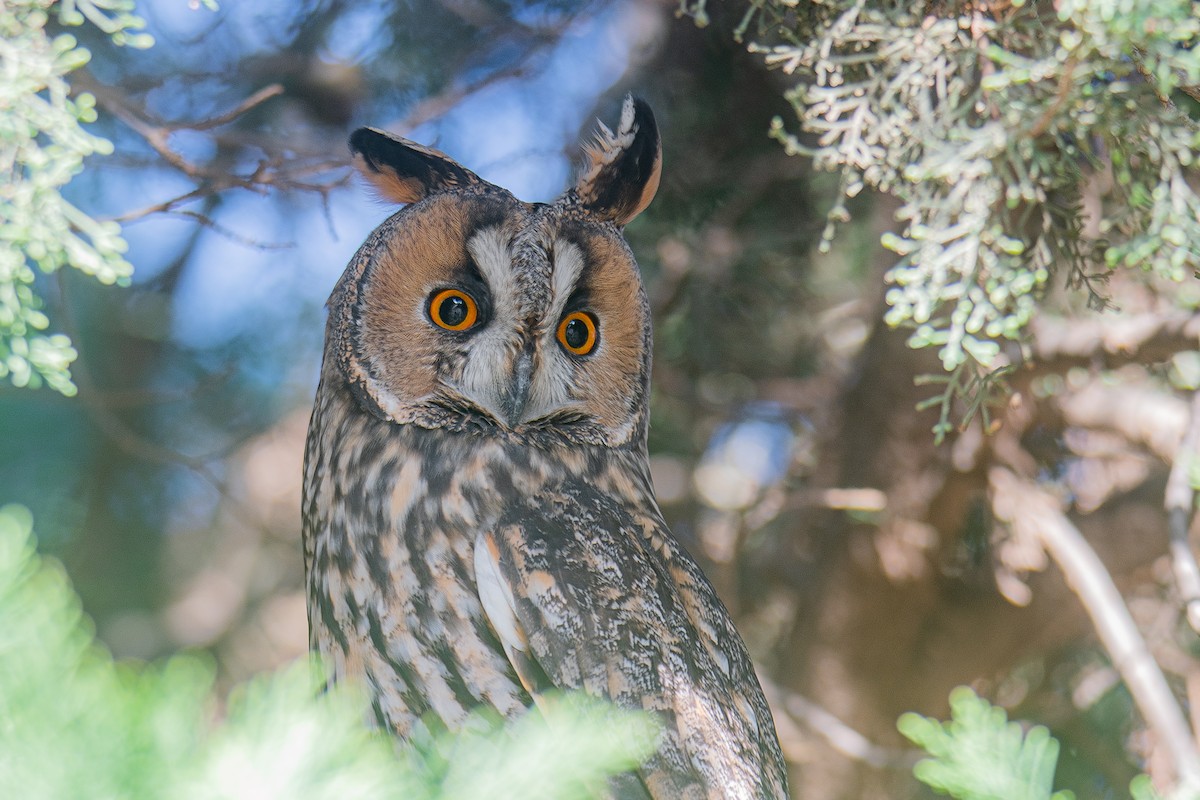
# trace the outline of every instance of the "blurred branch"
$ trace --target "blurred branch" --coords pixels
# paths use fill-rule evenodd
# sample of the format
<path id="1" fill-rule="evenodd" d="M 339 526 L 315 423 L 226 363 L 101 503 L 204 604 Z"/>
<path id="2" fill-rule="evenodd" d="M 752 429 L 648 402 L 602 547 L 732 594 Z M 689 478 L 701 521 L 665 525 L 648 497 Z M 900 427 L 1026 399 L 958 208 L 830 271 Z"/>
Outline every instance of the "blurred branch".
<path id="1" fill-rule="evenodd" d="M 839 487 L 835 488 L 823 488 L 800 489 L 790 493 L 786 507 L 790 511 L 817 508 L 840 510 L 878 512 L 885 510 L 888 504 L 887 494 L 879 489 L 867 487 Z"/>
<path id="2" fill-rule="evenodd" d="M 217 222 L 211 217 L 204 213 L 191 210 L 173 209 L 162 209 L 161 212 L 170 216 L 180 217 L 193 220 L 223 237 L 244 246 L 261 250 L 277 250 L 293 248 L 297 244 L 288 241 L 276 242 L 267 242 L 242 235 Z"/>
<path id="3" fill-rule="evenodd" d="M 206 196 L 206 189 L 198 188 L 179 196 L 110 218 L 113 221 L 120 223 L 136 221 L 156 213 L 173 211 L 179 206 Z"/>
<path id="4" fill-rule="evenodd" d="M 1149 728 L 1169 755 L 1178 782 L 1185 787 L 1200 788 L 1200 759 L 1189 727 L 1166 681 L 1164 674 L 1150 653 L 1104 565 L 1080 532 L 1061 510 L 1060 502 L 1048 492 L 1001 466 L 988 471 L 993 509 L 998 518 L 1037 537 L 1063 573 L 1065 580 L 1081 601 L 1114 665 L 1122 677 Z"/>
<path id="5" fill-rule="evenodd" d="M 527 59 L 519 62 L 508 68 L 489 73 L 475 80 L 456 86 L 448 88 L 440 93 L 429 97 L 419 102 L 400 120 L 388 126 L 392 130 L 404 134 L 425 123 L 444 115 L 468 97 L 487 87 L 505 80 L 522 78 L 528 70 Z"/>
<path id="6" fill-rule="evenodd" d="M 219 455 L 193 456 L 165 446 L 147 438 L 131 427 L 102 399 L 103 393 L 98 390 L 85 361 L 81 359 L 77 364 L 76 378 L 79 388 L 78 398 L 96 427 L 121 450 L 134 458 L 157 463 L 180 465 L 194 472 L 213 487 L 229 504 L 234 514 L 252 529 L 271 535 L 257 517 L 233 492 L 228 482 L 217 473 L 209 463 Z M 64 273 L 56 273 L 60 297 L 59 312 L 65 329 L 78 340 L 79 333 L 68 303 Z"/>
<path id="7" fill-rule="evenodd" d="M 160 157 L 170 165 L 191 178 L 207 178 L 208 176 L 202 168 L 193 164 L 169 146 L 168 138 L 173 129 L 164 125 L 155 125 L 147 121 L 140 115 L 131 110 L 129 99 L 116 88 L 101 83 L 92 77 L 88 70 L 80 70 L 75 77 L 75 87 L 91 93 L 102 107 L 143 138 Z"/>
<path id="8" fill-rule="evenodd" d="M 198 121 L 155 121 L 118 88 L 98 82 L 87 70 L 80 70 L 75 77 L 75 87 L 95 95 L 98 104 L 140 136 L 164 162 L 199 184 L 195 189 L 173 198 L 115 217 L 114 221 L 127 222 L 155 213 L 173 211 L 183 204 L 233 188 L 242 188 L 262 194 L 273 188 L 285 190 L 315 192 L 324 197 L 333 189 L 345 183 L 349 172 L 324 181 L 311 181 L 306 178 L 347 166 L 345 159 L 304 160 L 286 152 L 272 153 L 260 146 L 264 154 L 251 172 L 240 174 L 232 171 L 224 160 L 200 164 L 192 161 L 171 146 L 170 137 L 179 130 L 207 131 L 232 123 L 249 111 L 284 92 L 283 86 L 272 84 L 254 93 L 226 112 Z M 189 213 L 204 224 L 216 227 L 213 222 Z"/>
<path id="9" fill-rule="evenodd" d="M 800 695 L 774 683 L 759 669 L 756 674 L 773 711 L 784 754 L 793 763 L 803 763 L 803 733 L 799 724 L 820 736 L 839 753 L 878 769 L 891 769 L 910 770 L 919 758 L 919 751 L 881 746 L 873 742 L 823 707 Z"/>
<path id="10" fill-rule="evenodd" d="M 243 185 L 237 181 L 219 186 L 209 182 L 178 196 L 109 218 L 118 223 L 134 222 L 156 213 L 173 213 L 194 218 L 209 227 L 219 228 L 210 217 L 193 211 L 179 211 L 179 207 L 191 202 L 212 196 L 223 189 Z M 262 180 L 263 185 L 274 185 L 280 188 L 317 192 L 327 204 L 329 191 L 347 182 L 350 173 L 346 172 L 339 179 L 325 183 L 315 183 L 301 182 L 300 178 L 329 171 L 332 167 L 345 166 L 340 162 L 331 160 L 304 165 L 294 165 L 289 168 L 289 180 L 287 184 Z"/>
<path id="11" fill-rule="evenodd" d="M 1200 348 L 1200 315 L 1187 312 L 1148 312 L 1118 317 L 1108 315 L 1084 319 L 1064 319 L 1038 316 L 1031 323 L 1031 340 L 1036 359 L 1031 366 L 1037 374 L 1064 372 L 1074 366 L 1113 369 L 1133 362 L 1142 363 L 1164 361 L 1178 353 Z"/>
<path id="12" fill-rule="evenodd" d="M 469 0 L 443 0 L 442 6 L 469 24 L 483 28 L 510 28 L 509 33 L 518 30 L 534 39 L 516 62 L 508 67 L 489 72 L 474 79 L 447 88 L 416 103 L 403 118 L 389 125 L 389 129 L 404 134 L 425 123 L 443 116 L 468 97 L 495 84 L 524 77 L 528 73 L 531 60 L 543 50 L 558 43 L 572 24 L 585 14 L 590 3 L 574 14 L 568 15 L 558 23 L 538 28 L 531 28 L 516 21 L 503 18 L 483 4 Z M 459 75 L 468 73 L 467 64 L 478 55 L 467 50 L 452 71 Z"/>
<path id="13" fill-rule="evenodd" d="M 228 124 L 255 107 L 269 99 L 284 94 L 284 87 L 276 83 L 263 88 L 251 95 L 228 112 L 208 119 L 192 123 L 180 122 L 174 123 L 175 129 L 188 129 L 196 131 L 202 131 Z"/>
<path id="14" fill-rule="evenodd" d="M 1075 56 L 1069 56 L 1065 62 L 1059 78 L 1057 91 L 1053 100 L 1046 108 L 1026 134 L 1031 139 L 1042 135 L 1062 109 L 1069 97 L 1073 82 L 1078 61 Z"/>
<path id="15" fill-rule="evenodd" d="M 1194 492 L 1191 475 L 1200 447 L 1200 390 L 1193 393 L 1188 426 L 1170 471 L 1165 492 L 1165 504 L 1168 517 L 1172 565 L 1178 589 L 1188 622 L 1193 630 L 1200 633 L 1200 567 L 1188 541 L 1194 501 Z"/>
<path id="16" fill-rule="evenodd" d="M 1142 48 L 1135 47 L 1132 51 L 1133 61 L 1138 71 L 1148 85 L 1152 87 L 1155 94 L 1165 108 L 1172 112 L 1180 124 L 1185 125 L 1195 130 L 1200 130 L 1195 122 L 1186 112 L 1179 108 L 1171 98 L 1168 90 L 1164 91 L 1162 83 L 1147 66 Z M 1193 86 L 1178 86 L 1180 90 L 1194 98 L 1199 87 Z"/>

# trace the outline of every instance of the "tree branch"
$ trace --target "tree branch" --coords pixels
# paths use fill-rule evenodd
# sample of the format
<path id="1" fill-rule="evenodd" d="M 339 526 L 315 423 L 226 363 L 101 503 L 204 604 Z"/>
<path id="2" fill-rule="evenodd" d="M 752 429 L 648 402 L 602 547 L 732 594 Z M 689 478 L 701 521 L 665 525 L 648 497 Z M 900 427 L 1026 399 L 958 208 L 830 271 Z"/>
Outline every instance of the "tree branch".
<path id="1" fill-rule="evenodd" d="M 1080 532 L 1061 510 L 1060 502 L 1048 492 L 1001 466 L 988 471 L 993 510 L 998 518 L 1038 539 L 1061 570 L 1067 583 L 1080 599 L 1114 665 L 1122 677 L 1149 728 L 1170 756 L 1176 779 L 1183 789 L 1200 789 L 1200 759 L 1189 727 L 1161 671 L 1136 627 L 1106 568 Z"/>
<path id="2" fill-rule="evenodd" d="M 1190 474 L 1200 448 L 1200 391 L 1193 393 L 1188 426 L 1171 468 L 1165 492 L 1165 504 L 1168 517 L 1172 565 L 1178 589 L 1188 622 L 1193 630 L 1200 633 L 1200 567 L 1188 541 L 1194 498 Z"/>
<path id="3" fill-rule="evenodd" d="M 1038 374 L 1062 372 L 1074 366 L 1097 367 L 1112 369 L 1131 363 L 1146 363 L 1167 360 L 1177 353 L 1200 348 L 1200 315 L 1178 311 L 1164 312 L 1158 311 L 1120 316 L 1106 315 L 1090 319 L 1066 319 L 1042 316 L 1034 319 L 1030 326 L 1031 336 L 1035 359 L 1030 367 Z M 1026 369 L 1019 374 L 1029 374 Z"/>
<path id="4" fill-rule="evenodd" d="M 74 86 L 94 94 L 99 105 L 140 136 L 163 161 L 198 184 L 195 189 L 179 196 L 117 217 L 117 221 L 129 221 L 157 212 L 173 210 L 190 201 L 231 188 L 241 188 L 262 193 L 274 188 L 316 192 L 324 195 L 347 180 L 348 171 L 326 181 L 302 180 L 308 176 L 332 171 L 346 166 L 346 159 L 300 158 L 285 152 L 273 153 L 267 148 L 255 145 L 263 154 L 254 169 L 246 174 L 233 173 L 225 162 L 195 163 L 171 146 L 170 137 L 179 130 L 207 131 L 230 123 L 251 109 L 284 91 L 278 84 L 272 84 L 256 92 L 228 111 L 205 120 L 160 122 L 151 121 L 143 109 L 134 109 L 133 104 L 119 89 L 101 83 L 84 70 L 78 70 L 73 79 Z"/>
<path id="5" fill-rule="evenodd" d="M 232 122 L 245 113 L 269 99 L 284 93 L 284 87 L 277 83 L 268 85 L 248 97 L 228 112 L 211 118 L 193 123 L 179 122 L 174 124 L 175 129 L 188 129 L 196 131 L 203 131 L 212 129 Z"/>
<path id="6" fill-rule="evenodd" d="M 820 705 L 771 681 L 759 668 L 757 675 L 774 714 L 785 757 L 792 763 L 803 763 L 803 734 L 800 729 L 801 725 L 817 734 L 839 753 L 877 769 L 891 769 L 910 770 L 921 757 L 921 752 L 911 749 L 886 747 L 875 743 Z"/>

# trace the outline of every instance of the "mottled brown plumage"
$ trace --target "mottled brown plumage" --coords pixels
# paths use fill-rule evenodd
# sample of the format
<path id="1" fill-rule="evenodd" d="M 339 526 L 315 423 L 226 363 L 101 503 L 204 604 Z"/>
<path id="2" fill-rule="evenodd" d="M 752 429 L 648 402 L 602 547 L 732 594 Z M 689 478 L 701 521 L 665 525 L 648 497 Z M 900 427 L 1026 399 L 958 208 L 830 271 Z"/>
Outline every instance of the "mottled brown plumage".
<path id="1" fill-rule="evenodd" d="M 658 184 L 661 159 L 655 121 L 645 104 L 627 99 L 617 132 L 602 131 L 578 184 L 553 205 L 523 203 L 435 151 L 371 129 L 358 130 L 350 141 L 360 168 L 386 197 L 411 204 L 379 227 L 358 251 L 332 295 L 323 368 L 307 442 L 303 517 L 312 646 L 332 663 L 336 679 L 359 679 L 368 686 L 378 724 L 406 737 L 431 713 L 453 729 L 479 704 L 517 715 L 551 688 L 575 689 L 660 714 L 664 729 L 658 750 L 638 772 L 612 781 L 614 795 L 633 798 L 785 798 L 785 773 L 771 717 L 742 642 L 706 577 L 670 533 L 655 502 L 646 453 L 650 359 L 650 313 L 635 263 L 619 229 L 648 205 Z"/>

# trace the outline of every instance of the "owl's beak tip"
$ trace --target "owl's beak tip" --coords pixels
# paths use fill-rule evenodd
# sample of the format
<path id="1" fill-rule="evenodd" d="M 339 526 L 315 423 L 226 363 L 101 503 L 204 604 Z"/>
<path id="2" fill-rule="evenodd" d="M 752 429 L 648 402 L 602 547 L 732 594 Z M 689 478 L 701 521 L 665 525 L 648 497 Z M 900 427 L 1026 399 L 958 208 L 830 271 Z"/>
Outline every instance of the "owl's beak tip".
<path id="1" fill-rule="evenodd" d="M 514 429 L 522 422 L 532 386 L 533 358 L 531 352 L 525 351 L 519 355 L 514 367 L 511 380 L 500 398 L 500 409 L 503 420 L 508 428 Z"/>

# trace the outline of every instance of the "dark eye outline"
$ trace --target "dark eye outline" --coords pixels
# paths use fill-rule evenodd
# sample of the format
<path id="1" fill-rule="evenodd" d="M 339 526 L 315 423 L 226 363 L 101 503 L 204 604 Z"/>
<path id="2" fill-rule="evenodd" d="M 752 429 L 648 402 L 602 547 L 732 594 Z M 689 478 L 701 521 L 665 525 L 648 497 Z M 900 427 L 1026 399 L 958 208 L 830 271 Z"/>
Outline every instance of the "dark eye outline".
<path id="1" fill-rule="evenodd" d="M 556 337 L 561 346 L 569 353 L 575 356 L 585 356 L 593 352 L 598 342 L 598 326 L 595 318 L 590 312 L 576 311 L 565 315 L 557 328 Z M 587 329 L 587 338 L 581 347 L 572 347 L 567 341 L 566 335 L 567 327 L 571 322 L 582 319 Z"/>
<path id="2" fill-rule="evenodd" d="M 451 288 L 445 288 L 434 292 L 431 296 L 427 308 L 429 319 L 438 327 L 448 331 L 459 333 L 469 330 L 479 322 L 480 318 L 479 305 L 471 295 L 461 289 Z M 448 324 L 441 316 L 441 307 L 448 299 L 458 298 L 466 302 L 467 310 L 467 315 L 462 322 L 455 325 Z"/>

